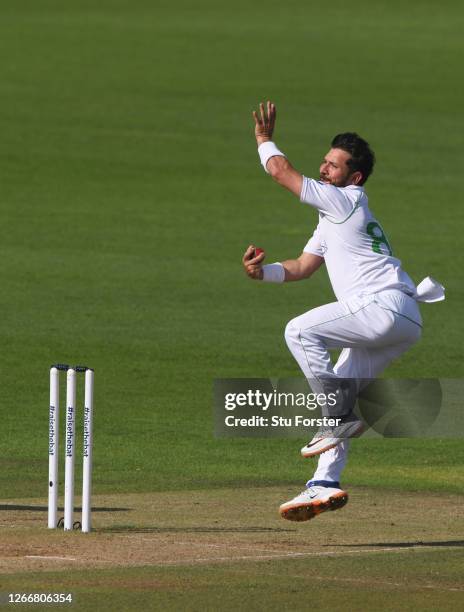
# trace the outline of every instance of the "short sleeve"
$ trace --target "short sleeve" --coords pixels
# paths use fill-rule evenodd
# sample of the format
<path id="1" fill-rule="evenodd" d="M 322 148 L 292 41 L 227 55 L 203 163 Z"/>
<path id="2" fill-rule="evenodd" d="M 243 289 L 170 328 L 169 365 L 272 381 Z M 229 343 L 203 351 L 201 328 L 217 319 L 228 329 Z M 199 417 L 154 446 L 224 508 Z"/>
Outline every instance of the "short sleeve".
<path id="1" fill-rule="evenodd" d="M 324 214 L 332 217 L 338 221 L 346 219 L 353 211 L 360 196 L 359 189 L 351 189 L 341 188 L 309 178 L 303 177 L 302 189 L 300 196 L 301 202 L 312 206 Z"/>
<path id="2" fill-rule="evenodd" d="M 307 243 L 303 250 L 303 252 L 309 253 L 323 257 L 325 253 L 326 249 L 325 245 L 322 240 L 320 233 L 319 224 L 315 230 L 313 234 Z"/>

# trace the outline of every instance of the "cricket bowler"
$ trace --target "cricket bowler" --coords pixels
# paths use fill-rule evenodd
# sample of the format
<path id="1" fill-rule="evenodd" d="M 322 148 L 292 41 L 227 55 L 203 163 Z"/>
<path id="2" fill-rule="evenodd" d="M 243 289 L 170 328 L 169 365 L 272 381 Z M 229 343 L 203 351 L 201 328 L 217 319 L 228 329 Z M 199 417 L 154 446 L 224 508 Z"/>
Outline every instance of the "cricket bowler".
<path id="1" fill-rule="evenodd" d="M 342 508 L 348 502 L 348 493 L 340 486 L 341 474 L 347 460 L 350 438 L 362 434 L 363 424 L 353 411 L 356 396 L 365 380 L 376 378 L 386 367 L 421 338 L 422 321 L 417 301 L 432 302 L 444 299 L 444 288 L 429 276 L 416 287 L 393 253 L 383 228 L 370 209 L 364 186 L 374 168 L 375 156 L 368 143 L 355 133 L 349 132 L 336 135 L 320 166 L 319 179 L 307 178 L 296 170 L 272 140 L 276 117 L 276 106 L 268 101 L 266 107 L 261 102 L 259 112 L 253 112 L 258 153 L 264 169 L 279 184 L 318 212 L 318 224 L 299 258 L 263 265 L 265 254 L 250 244 L 243 257 L 243 265 L 248 276 L 255 280 L 278 283 L 307 279 L 325 264 L 336 299 L 333 303 L 320 306 L 296 317 L 286 325 L 285 340 L 314 393 L 327 393 L 337 387 L 337 403 L 326 407 L 325 416 L 337 418 L 338 426 L 321 428 L 301 451 L 304 457 L 319 456 L 317 469 L 301 494 L 281 505 L 279 511 L 283 518 L 295 521 L 306 521 L 325 511 Z M 336 365 L 331 362 L 329 349 L 342 349 Z M 339 381 L 349 381 L 357 387 L 353 392 Z"/>

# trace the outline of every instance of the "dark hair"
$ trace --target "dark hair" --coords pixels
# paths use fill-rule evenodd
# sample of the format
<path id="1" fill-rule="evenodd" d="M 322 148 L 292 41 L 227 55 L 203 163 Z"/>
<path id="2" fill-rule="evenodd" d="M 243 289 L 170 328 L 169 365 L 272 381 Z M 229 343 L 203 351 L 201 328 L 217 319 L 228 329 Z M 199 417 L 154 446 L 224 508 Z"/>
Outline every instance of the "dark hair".
<path id="1" fill-rule="evenodd" d="M 351 157 L 347 162 L 347 164 L 353 172 L 360 171 L 363 177 L 360 182 L 361 186 L 365 183 L 372 172 L 375 162 L 375 155 L 367 142 L 356 133 L 352 132 L 347 132 L 336 135 L 332 141 L 331 147 L 341 149 L 349 153 Z"/>

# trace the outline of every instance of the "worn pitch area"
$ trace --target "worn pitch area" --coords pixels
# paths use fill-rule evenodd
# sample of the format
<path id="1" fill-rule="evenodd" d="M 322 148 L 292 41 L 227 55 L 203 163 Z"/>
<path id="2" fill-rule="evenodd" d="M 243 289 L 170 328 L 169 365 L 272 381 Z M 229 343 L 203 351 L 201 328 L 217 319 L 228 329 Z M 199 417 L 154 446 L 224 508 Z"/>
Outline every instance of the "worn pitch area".
<path id="1" fill-rule="evenodd" d="M 48 530 L 46 526 L 46 506 L 42 499 L 0 501 L 0 524 L 2 531 L 2 546 L 0 552 L 0 573 L 12 573 L 76 569 L 215 564 L 219 563 L 319 557 L 365 556 L 392 553 L 404 554 L 448 549 L 456 551 L 464 550 L 464 518 L 461 510 L 462 497 L 455 495 L 395 492 L 360 488 L 351 490 L 349 503 L 339 511 L 325 513 L 310 521 L 298 524 L 283 520 L 277 513 L 278 505 L 298 492 L 293 488 L 281 487 L 247 489 L 219 489 L 207 491 L 180 491 L 149 494 L 100 496 L 94 497 L 93 532 L 89 534 Z"/>

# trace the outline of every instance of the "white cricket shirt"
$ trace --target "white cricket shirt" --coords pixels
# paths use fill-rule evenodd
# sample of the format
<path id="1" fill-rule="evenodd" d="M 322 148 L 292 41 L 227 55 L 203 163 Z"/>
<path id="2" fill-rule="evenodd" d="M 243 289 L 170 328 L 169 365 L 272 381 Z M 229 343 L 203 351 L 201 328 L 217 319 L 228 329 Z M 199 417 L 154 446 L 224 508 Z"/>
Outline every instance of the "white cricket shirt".
<path id="1" fill-rule="evenodd" d="M 304 177 L 300 198 L 302 202 L 311 205 L 319 211 L 319 222 L 312 236 L 304 248 L 304 252 L 312 253 L 324 258 L 331 284 L 338 301 L 345 301 L 356 296 L 372 294 L 387 289 L 397 289 L 414 296 L 416 289 L 415 285 L 407 273 L 402 270 L 400 260 L 393 256 L 389 242 L 382 228 L 368 207 L 368 199 L 363 187 L 352 185 L 342 188 Z"/>

